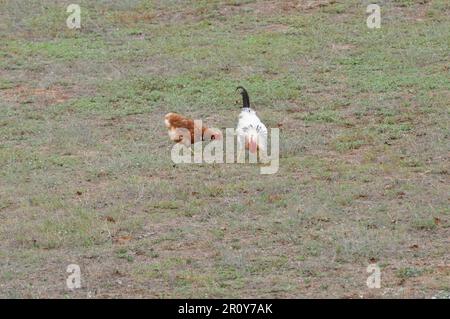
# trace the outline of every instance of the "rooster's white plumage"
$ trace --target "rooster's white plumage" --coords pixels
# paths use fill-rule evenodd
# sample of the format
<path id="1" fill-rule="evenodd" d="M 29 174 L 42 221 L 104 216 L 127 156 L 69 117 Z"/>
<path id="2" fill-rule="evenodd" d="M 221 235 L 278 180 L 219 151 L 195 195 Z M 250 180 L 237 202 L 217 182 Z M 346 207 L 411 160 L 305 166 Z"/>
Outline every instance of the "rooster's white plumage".
<path id="1" fill-rule="evenodd" d="M 265 159 L 267 152 L 267 136 L 268 132 L 266 127 L 259 118 L 254 110 L 250 106 L 250 102 L 248 93 L 246 89 L 240 86 L 236 90 L 240 90 L 243 100 L 243 104 L 236 130 L 236 133 L 238 137 L 238 150 L 242 150 L 238 154 L 238 160 L 243 154 L 242 149 L 249 149 L 250 153 L 255 153 L 259 152 L 260 159 Z M 246 143 L 243 146 L 242 143 Z"/>

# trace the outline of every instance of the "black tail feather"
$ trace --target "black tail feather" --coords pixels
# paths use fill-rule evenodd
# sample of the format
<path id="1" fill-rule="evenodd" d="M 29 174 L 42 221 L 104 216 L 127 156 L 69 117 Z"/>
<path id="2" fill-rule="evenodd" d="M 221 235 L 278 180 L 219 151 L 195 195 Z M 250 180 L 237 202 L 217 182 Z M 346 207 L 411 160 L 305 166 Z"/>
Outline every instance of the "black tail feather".
<path id="1" fill-rule="evenodd" d="M 249 96 L 247 91 L 244 87 L 240 86 L 239 86 L 235 89 L 237 90 L 241 90 L 240 94 L 242 95 L 243 101 L 243 108 L 250 108 L 250 101 Z"/>

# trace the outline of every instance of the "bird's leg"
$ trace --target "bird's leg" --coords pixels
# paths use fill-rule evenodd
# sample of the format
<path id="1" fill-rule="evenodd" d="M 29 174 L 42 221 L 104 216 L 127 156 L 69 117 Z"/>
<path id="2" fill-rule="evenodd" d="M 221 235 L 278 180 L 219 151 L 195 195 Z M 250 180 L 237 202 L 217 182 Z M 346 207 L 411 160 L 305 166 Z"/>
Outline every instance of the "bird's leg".
<path id="1" fill-rule="evenodd" d="M 237 134 L 237 152 L 238 150 L 237 159 L 237 163 L 245 163 L 245 138 L 243 135 Z"/>
<path id="2" fill-rule="evenodd" d="M 191 155 L 194 155 L 193 144 L 191 144 L 190 139 L 183 139 L 182 141 L 185 147 L 190 151 Z"/>
<path id="3" fill-rule="evenodd" d="M 237 158 L 237 162 L 239 163 L 243 162 L 242 159 L 242 153 L 243 153 L 241 149 L 238 150 Z"/>
<path id="4" fill-rule="evenodd" d="M 245 148 L 242 146 L 244 146 L 240 140 L 238 138 L 238 150 L 237 159 L 237 163 L 245 163 Z"/>

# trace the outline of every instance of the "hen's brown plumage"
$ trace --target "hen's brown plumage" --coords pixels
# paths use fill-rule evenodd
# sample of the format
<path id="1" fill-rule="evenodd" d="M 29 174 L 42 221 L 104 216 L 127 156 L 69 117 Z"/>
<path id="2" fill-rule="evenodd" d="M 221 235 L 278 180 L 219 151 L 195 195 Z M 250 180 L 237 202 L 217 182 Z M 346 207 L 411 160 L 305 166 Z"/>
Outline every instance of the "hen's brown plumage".
<path id="1" fill-rule="evenodd" d="M 171 140 L 177 143 L 182 143 L 188 146 L 195 142 L 195 129 L 193 120 L 176 113 L 169 113 L 165 115 L 165 124 L 169 131 L 169 136 Z M 221 139 L 222 135 L 220 131 L 209 128 L 205 126 L 202 126 L 201 131 L 201 140 L 210 140 Z M 187 129 L 190 134 L 190 139 L 183 135 L 183 129 Z M 200 135 L 200 128 L 198 128 L 197 134 Z"/>

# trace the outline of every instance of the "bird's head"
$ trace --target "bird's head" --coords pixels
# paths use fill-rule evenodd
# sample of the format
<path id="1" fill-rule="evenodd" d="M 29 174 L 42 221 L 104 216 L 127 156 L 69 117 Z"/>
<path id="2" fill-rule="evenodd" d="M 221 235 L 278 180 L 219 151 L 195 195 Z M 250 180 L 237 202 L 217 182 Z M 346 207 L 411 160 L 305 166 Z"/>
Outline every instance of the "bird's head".
<path id="1" fill-rule="evenodd" d="M 221 140 L 223 139 L 223 135 L 220 129 L 213 128 L 209 128 L 205 130 L 204 135 L 204 140 L 207 141 Z"/>

